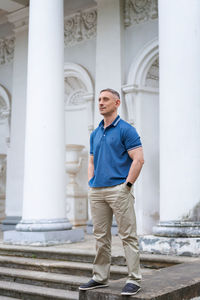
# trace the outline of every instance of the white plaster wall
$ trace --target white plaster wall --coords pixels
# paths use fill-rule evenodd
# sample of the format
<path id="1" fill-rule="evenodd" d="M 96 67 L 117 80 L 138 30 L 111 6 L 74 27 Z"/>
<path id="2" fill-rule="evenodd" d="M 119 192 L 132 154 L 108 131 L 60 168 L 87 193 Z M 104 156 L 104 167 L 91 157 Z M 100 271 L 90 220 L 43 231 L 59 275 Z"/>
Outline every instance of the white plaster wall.
<path id="1" fill-rule="evenodd" d="M 79 64 L 86 69 L 89 73 L 91 77 L 93 82 L 94 82 L 95 74 L 96 52 L 96 39 L 92 39 L 92 40 L 85 41 L 77 44 L 71 47 L 66 47 L 64 51 L 64 62 L 72 62 L 78 64 Z"/>
<path id="2" fill-rule="evenodd" d="M 75 0 L 77 1 L 71 0 L 64 0 L 64 15 L 66 16 L 78 11 L 83 10 L 81 9 L 86 9 L 91 7 L 96 6 L 96 1 L 94 0 Z"/>
<path id="3" fill-rule="evenodd" d="M 84 145 L 88 150 L 89 144 L 89 135 L 87 123 L 87 112 L 85 108 L 84 110 L 80 110 L 66 111 L 65 114 L 65 122 L 66 126 L 65 128 L 66 144 L 79 144 Z"/>

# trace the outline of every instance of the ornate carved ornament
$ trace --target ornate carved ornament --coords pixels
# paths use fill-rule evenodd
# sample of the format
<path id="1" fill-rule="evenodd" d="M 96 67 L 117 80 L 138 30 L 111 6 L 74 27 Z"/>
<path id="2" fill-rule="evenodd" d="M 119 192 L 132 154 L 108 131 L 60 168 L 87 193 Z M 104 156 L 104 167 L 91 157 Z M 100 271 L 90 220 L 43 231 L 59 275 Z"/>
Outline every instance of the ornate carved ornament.
<path id="1" fill-rule="evenodd" d="M 154 88 L 159 88 L 159 58 L 157 58 L 151 66 L 147 74 L 145 81 L 145 86 L 148 86 Z"/>
<path id="2" fill-rule="evenodd" d="M 66 77 L 65 80 L 65 109 L 68 110 L 76 110 L 76 109 L 80 110 L 87 107 L 84 99 L 83 96 L 84 96 L 86 92 L 86 88 L 82 81 L 75 77 Z"/>
<path id="3" fill-rule="evenodd" d="M 10 111 L 8 107 L 7 106 L 7 105 L 4 100 L 1 96 L 0 94 L 0 125 L 4 120 L 8 119 L 9 115 L 10 115 Z"/>
<path id="4" fill-rule="evenodd" d="M 65 46 L 68 47 L 72 46 L 82 41 L 92 39 L 96 37 L 97 15 L 97 11 L 95 7 L 91 9 L 87 10 L 69 16 L 65 18 L 64 23 L 64 38 Z M 14 56 L 15 38 L 14 36 L 10 37 L 6 37 L 5 39 L 0 39 L 0 65 L 7 63 L 12 61 Z M 26 24 L 27 27 L 27 23 L 28 17 L 26 21 L 20 19 L 15 25 L 17 30 L 19 31 L 18 27 L 23 29 Z"/>
<path id="5" fill-rule="evenodd" d="M 0 40 L 0 65 L 10 62 L 13 60 L 14 52 L 15 41 L 15 37 L 7 37 L 9 38 L 1 39 Z"/>
<path id="6" fill-rule="evenodd" d="M 10 117 L 10 101 L 8 93 L 4 87 L 0 85 L 0 124 L 4 123 L 7 119 L 8 121 Z"/>
<path id="7" fill-rule="evenodd" d="M 146 22 L 150 20 L 153 20 L 158 18 L 158 1 L 156 0 L 125 0 L 125 12 L 124 20 L 125 26 L 132 26 L 137 24 Z"/>
<path id="8" fill-rule="evenodd" d="M 76 44 L 85 40 L 88 40 L 96 37 L 97 16 L 97 10 L 93 8 L 93 9 L 88 10 L 80 12 L 77 13 L 72 16 L 66 17 L 64 21 L 64 38 L 65 46 L 68 47 L 72 46 Z"/>

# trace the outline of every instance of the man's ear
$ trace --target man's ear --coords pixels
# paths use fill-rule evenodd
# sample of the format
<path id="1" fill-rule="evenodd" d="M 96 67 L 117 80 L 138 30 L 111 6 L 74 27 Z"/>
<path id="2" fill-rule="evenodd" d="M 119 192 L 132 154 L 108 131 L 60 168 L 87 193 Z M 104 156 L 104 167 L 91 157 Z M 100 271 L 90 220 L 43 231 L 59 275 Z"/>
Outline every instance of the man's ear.
<path id="1" fill-rule="evenodd" d="M 116 102 L 117 106 L 119 106 L 121 102 L 120 99 L 117 99 Z"/>

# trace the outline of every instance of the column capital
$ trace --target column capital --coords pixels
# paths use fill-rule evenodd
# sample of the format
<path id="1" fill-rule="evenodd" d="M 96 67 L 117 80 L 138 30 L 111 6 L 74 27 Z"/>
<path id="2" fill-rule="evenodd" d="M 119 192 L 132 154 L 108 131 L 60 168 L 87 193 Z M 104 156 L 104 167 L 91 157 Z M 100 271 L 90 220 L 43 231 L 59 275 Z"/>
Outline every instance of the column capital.
<path id="1" fill-rule="evenodd" d="M 29 12 L 29 7 L 25 7 L 25 8 L 19 10 L 15 12 L 8 15 L 8 21 L 14 25 L 14 31 L 15 33 L 23 31 L 27 29 L 28 28 Z"/>

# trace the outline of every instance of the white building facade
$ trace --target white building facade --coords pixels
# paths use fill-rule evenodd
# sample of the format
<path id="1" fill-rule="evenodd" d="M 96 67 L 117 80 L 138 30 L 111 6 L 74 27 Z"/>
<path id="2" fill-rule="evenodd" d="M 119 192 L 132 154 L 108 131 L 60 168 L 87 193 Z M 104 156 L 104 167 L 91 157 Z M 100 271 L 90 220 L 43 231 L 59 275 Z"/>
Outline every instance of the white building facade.
<path id="1" fill-rule="evenodd" d="M 196 0 L 84 0 L 40 0 L 20 1 L 9 0 L 1 3 L 0 12 L 0 152 L 1 167 L 0 216 L 5 230 L 5 241 L 9 239 L 7 230 L 16 225 L 16 230 L 19 234 L 17 242 L 23 243 L 24 232 L 27 236 L 32 232 L 57 232 L 56 239 L 59 234 L 76 226 L 86 225 L 90 217 L 87 195 L 87 163 L 89 151 L 89 135 L 101 119 L 98 110 L 98 94 L 101 89 L 109 87 L 121 92 L 122 103 L 119 113 L 121 117 L 136 127 L 143 143 L 145 162 L 142 172 L 134 187 L 135 192 L 138 233 L 141 237 L 141 246 L 144 251 L 159 251 L 164 240 L 167 246 L 160 251 L 167 254 L 171 241 L 190 241 L 187 251 L 196 254 L 200 252 L 200 180 L 198 175 L 200 168 L 200 35 L 200 2 Z M 37 242 L 38 235 L 30 237 L 26 243 Z M 174 253 L 180 255 L 177 246 Z"/>

